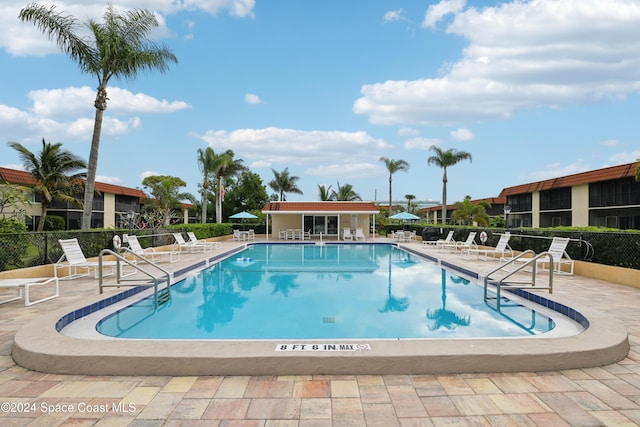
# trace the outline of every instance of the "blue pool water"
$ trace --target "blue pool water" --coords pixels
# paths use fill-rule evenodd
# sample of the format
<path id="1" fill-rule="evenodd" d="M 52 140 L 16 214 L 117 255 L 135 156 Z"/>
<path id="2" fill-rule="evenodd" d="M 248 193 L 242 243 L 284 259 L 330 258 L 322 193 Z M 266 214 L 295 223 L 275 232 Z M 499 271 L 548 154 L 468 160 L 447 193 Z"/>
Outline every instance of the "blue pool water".
<path id="1" fill-rule="evenodd" d="M 151 298 L 144 299 L 103 319 L 96 327 L 104 335 L 125 338 L 170 339 L 327 339 L 507 337 L 528 336 L 549 331 L 555 324 L 550 318 L 511 301 L 503 300 L 500 313 L 484 302 L 482 288 L 459 274 L 442 268 L 430 261 L 392 245 L 382 244 L 346 244 L 310 245 L 256 244 L 191 277 L 174 284 L 169 302 L 156 309 Z"/>

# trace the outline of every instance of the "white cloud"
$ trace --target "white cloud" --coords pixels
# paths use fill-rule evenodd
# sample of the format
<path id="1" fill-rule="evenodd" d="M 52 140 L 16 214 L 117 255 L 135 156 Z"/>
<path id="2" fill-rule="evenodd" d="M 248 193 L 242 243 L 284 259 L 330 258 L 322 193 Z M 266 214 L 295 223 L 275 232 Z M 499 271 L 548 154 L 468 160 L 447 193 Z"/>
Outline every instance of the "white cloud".
<path id="1" fill-rule="evenodd" d="M 381 175 L 385 171 L 384 167 L 378 164 L 370 163 L 349 163 L 349 167 L 345 169 L 345 165 L 341 163 L 342 164 L 333 164 L 307 169 L 305 172 L 310 175 L 314 176 L 335 177 L 339 177 L 339 179 L 358 179 Z"/>
<path id="2" fill-rule="evenodd" d="M 244 95 L 244 99 L 247 104 L 253 105 L 257 105 L 263 103 L 263 102 L 258 95 L 248 93 Z"/>
<path id="3" fill-rule="evenodd" d="M 417 136 L 421 133 L 418 129 L 407 127 L 403 127 L 398 130 L 397 134 L 400 136 L 408 137 L 413 136 Z"/>
<path id="4" fill-rule="evenodd" d="M 391 147 L 383 140 L 377 139 L 362 131 L 356 132 L 334 131 L 311 131 L 271 127 L 260 129 L 240 129 L 231 131 L 221 130 L 211 130 L 201 135 L 193 135 L 205 141 L 216 151 L 232 149 L 238 158 L 242 158 L 251 165 L 260 162 L 265 165 L 281 164 L 286 166 L 293 165 L 306 165 L 313 166 L 314 173 L 319 174 L 326 168 L 340 165 L 342 174 L 347 173 L 357 165 L 369 163 L 376 164 L 381 153 Z"/>
<path id="5" fill-rule="evenodd" d="M 401 9 L 386 12 L 383 17 L 383 22 L 386 23 L 397 21 L 407 20 L 407 19 L 405 15 L 405 11 L 403 8 L 399 8 Z"/>
<path id="6" fill-rule="evenodd" d="M 102 175 L 97 175 L 96 177 L 96 181 L 98 182 L 116 185 L 121 185 L 123 181 L 121 178 L 117 177 L 108 176 Z"/>
<path id="7" fill-rule="evenodd" d="M 451 132 L 451 138 L 456 141 L 468 141 L 474 139 L 474 135 L 470 130 L 463 128 L 459 128 L 459 129 L 452 131 Z"/>
<path id="8" fill-rule="evenodd" d="M 438 3 L 429 6 L 422 24 L 423 27 L 434 27 L 444 16 L 457 13 L 464 8 L 467 0 L 443 0 Z"/>
<path id="9" fill-rule="evenodd" d="M 212 15 L 226 12 L 230 15 L 240 17 L 254 17 L 255 0 L 147 0 L 143 2 L 139 0 L 120 0 L 113 6 L 120 12 L 134 8 L 144 8 L 155 12 L 160 26 L 151 35 L 159 38 L 168 37 L 173 34 L 166 26 L 166 16 L 180 12 L 202 11 Z M 59 53 L 59 48 L 30 23 L 22 22 L 17 18 L 21 9 L 29 3 L 22 0 L 3 0 L 0 5 L 0 26 L 3 30 L 0 34 L 0 46 L 15 56 L 28 55 L 44 55 L 54 53 Z M 83 23 L 89 18 L 101 20 L 105 11 L 105 2 L 94 0 L 64 0 L 55 2 L 57 11 L 68 13 Z M 185 37 L 190 39 L 193 32 L 189 31 Z"/>
<path id="10" fill-rule="evenodd" d="M 577 161 L 566 165 L 559 163 L 555 163 L 547 165 L 542 169 L 520 178 L 524 182 L 534 182 L 564 176 L 570 175 L 586 171 L 592 169 L 586 165 L 582 159 L 578 159 Z"/>
<path id="11" fill-rule="evenodd" d="M 145 179 L 144 178 L 151 176 L 162 176 L 163 174 L 158 172 L 152 171 L 145 171 L 140 174 L 140 179 L 141 181 Z"/>
<path id="12" fill-rule="evenodd" d="M 615 165 L 636 162 L 640 157 L 640 150 L 629 152 L 623 152 L 617 153 L 609 157 L 609 162 Z"/>
<path id="13" fill-rule="evenodd" d="M 409 138 L 403 144 L 403 148 L 408 149 L 429 150 L 430 147 L 434 145 L 438 146 L 442 143 L 439 139 L 435 138 Z"/>
<path id="14" fill-rule="evenodd" d="M 640 86 L 640 55 L 634 54 L 640 50 L 640 3 L 623 0 L 602 1 L 598 0 L 533 0 L 525 2 L 516 1 L 478 10 L 471 8 L 458 13 L 446 30 L 470 41 L 459 61 L 447 67 L 442 77 L 389 81 L 361 86 L 361 97 L 354 102 L 354 113 L 368 115 L 370 123 L 390 125 L 442 125 L 509 118 L 518 110 L 539 106 L 556 107 L 571 104 L 585 104 L 614 100 L 636 92 Z M 440 15 L 432 11 L 434 18 Z"/>

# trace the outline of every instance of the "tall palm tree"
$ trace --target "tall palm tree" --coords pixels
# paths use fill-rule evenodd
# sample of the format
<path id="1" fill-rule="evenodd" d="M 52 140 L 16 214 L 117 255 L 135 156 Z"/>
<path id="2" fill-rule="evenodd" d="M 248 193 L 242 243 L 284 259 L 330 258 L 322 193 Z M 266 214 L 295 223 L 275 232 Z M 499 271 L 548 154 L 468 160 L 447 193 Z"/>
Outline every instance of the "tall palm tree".
<path id="1" fill-rule="evenodd" d="M 318 188 L 319 196 L 320 201 L 328 201 L 332 200 L 333 192 L 331 189 L 331 185 L 327 186 L 318 184 Z"/>
<path id="2" fill-rule="evenodd" d="M 399 171 L 406 171 L 409 169 L 409 165 L 406 161 L 402 160 L 397 160 L 389 159 L 385 157 L 380 157 L 380 161 L 384 162 L 387 169 L 389 173 L 389 199 L 388 216 L 390 217 L 392 214 L 392 178 L 393 174 Z"/>
<path id="3" fill-rule="evenodd" d="M 443 181 L 442 204 L 442 223 L 446 223 L 447 207 L 447 184 L 448 180 L 447 175 L 447 168 L 454 165 L 463 160 L 472 160 L 471 154 L 464 151 L 458 151 L 455 149 L 443 150 L 439 147 L 434 145 L 428 149 L 436 154 L 429 157 L 427 161 L 429 165 L 434 164 L 443 169 Z"/>
<path id="4" fill-rule="evenodd" d="M 480 225 L 487 226 L 489 225 L 489 217 L 485 210 L 492 208 L 488 202 L 482 200 L 474 204 L 472 204 L 470 196 L 466 196 L 464 201 L 454 203 L 454 211 L 451 218 L 453 223 L 460 221 L 465 224 L 470 225 L 475 221 Z"/>
<path id="5" fill-rule="evenodd" d="M 82 207 L 82 203 L 73 196 L 82 190 L 81 179 L 86 178 L 86 172 L 78 170 L 87 168 L 86 162 L 68 151 L 62 149 L 62 143 L 47 143 L 42 139 L 42 150 L 37 156 L 19 143 L 15 142 L 8 143 L 11 147 L 18 151 L 27 172 L 31 174 L 37 183 L 33 188 L 33 192 L 41 197 L 41 211 L 40 220 L 37 227 L 37 231 L 43 231 L 48 207 L 53 200 L 61 200 Z"/>
<path id="6" fill-rule="evenodd" d="M 304 194 L 297 186 L 296 183 L 300 178 L 297 176 L 291 176 L 289 173 L 288 168 L 285 168 L 281 173 L 273 169 L 274 179 L 267 184 L 277 193 L 279 197 L 278 201 L 286 201 L 286 193 Z"/>
<path id="7" fill-rule="evenodd" d="M 410 194 L 408 194 L 404 196 L 407 201 L 407 211 L 410 212 L 411 212 L 411 201 L 417 198 L 415 197 L 417 196 Z"/>
<path id="8" fill-rule="evenodd" d="M 335 189 L 332 193 L 332 199 L 338 201 L 358 201 L 362 200 L 360 195 L 353 190 L 353 186 L 350 184 L 345 184 L 341 186 L 339 182 L 337 184 L 337 192 Z"/>
<path id="9" fill-rule="evenodd" d="M 198 157 L 197 158 L 199 168 L 203 174 L 202 193 L 201 201 L 202 205 L 201 222 L 206 224 L 207 215 L 207 211 L 210 177 L 213 174 L 215 165 L 215 152 L 210 146 L 205 149 L 198 149 L 197 152 Z"/>
<path id="10" fill-rule="evenodd" d="M 224 200 L 225 184 L 225 180 L 233 176 L 237 176 L 246 170 L 242 159 L 234 159 L 235 153 L 229 149 L 222 153 L 214 155 L 213 169 L 216 185 L 215 199 L 216 205 L 216 222 L 221 224 L 223 219 L 222 204 Z"/>
<path id="11" fill-rule="evenodd" d="M 104 24 L 90 19 L 85 24 L 90 35 L 85 37 L 85 30 L 78 31 L 78 20 L 67 13 L 55 11 L 55 5 L 48 8 L 35 2 L 20 10 L 19 17 L 22 21 L 31 22 L 58 45 L 61 50 L 76 62 L 82 72 L 96 76 L 98 81 L 97 94 L 94 102 L 95 116 L 84 197 L 84 209 L 82 221 L 82 229 L 90 229 L 101 131 L 104 111 L 107 107 L 108 98 L 106 89 L 111 77 L 134 80 L 141 71 L 158 70 L 165 73 L 170 62 L 177 63 L 177 57 L 167 48 L 149 41 L 148 34 L 159 25 L 155 15 L 151 11 L 144 9 L 135 9 L 119 15 L 111 5 L 107 6 L 104 16 Z"/>

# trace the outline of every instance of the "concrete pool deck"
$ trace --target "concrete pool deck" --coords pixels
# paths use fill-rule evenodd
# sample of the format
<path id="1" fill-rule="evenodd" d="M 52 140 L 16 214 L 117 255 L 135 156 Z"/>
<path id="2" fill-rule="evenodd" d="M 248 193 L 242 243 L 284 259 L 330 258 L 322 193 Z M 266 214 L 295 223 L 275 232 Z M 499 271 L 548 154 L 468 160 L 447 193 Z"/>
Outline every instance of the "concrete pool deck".
<path id="1" fill-rule="evenodd" d="M 317 420 L 322 425 L 339 425 L 341 421 L 353 425 L 375 424 L 392 425 L 419 419 L 427 424 L 426 419 L 488 420 L 494 417 L 516 420 L 515 414 L 522 414 L 533 426 L 539 420 L 566 420 L 569 425 L 601 425 L 603 418 L 638 421 L 640 394 L 640 367 L 637 362 L 637 348 L 632 347 L 629 355 L 620 362 L 600 368 L 573 369 L 560 372 L 563 367 L 561 361 L 553 371 L 536 373 L 494 374 L 414 375 L 408 374 L 356 375 L 352 372 L 333 376 L 308 374 L 298 376 L 270 374 L 237 377 L 209 376 L 169 377 L 166 372 L 144 379 L 135 374 L 126 377 L 114 376 L 97 377 L 113 383 L 126 382 L 129 392 L 153 383 L 150 393 L 154 396 L 138 400 L 138 409 L 132 418 L 124 414 L 109 413 L 106 417 L 143 420 L 159 416 L 148 406 L 156 399 L 177 399 L 168 413 L 166 407 L 159 411 L 177 419 L 264 420 L 249 425 L 267 425 L 265 420 L 295 420 L 287 425 L 303 425 L 303 421 Z M 96 297 L 97 280 L 75 280 L 62 283 L 62 297 L 37 306 L 23 307 L 17 302 L 1 307 L 0 320 L 4 336 L 2 366 L 7 368 L 0 374 L 0 396 L 15 401 L 39 401 L 56 396 L 56 401 L 83 398 L 121 400 L 130 395 L 114 384 L 119 391 L 111 393 L 91 383 L 97 379 L 91 376 L 36 373 L 15 365 L 9 356 L 11 340 L 19 326 L 46 313 L 68 312 L 70 308 Z M 637 346 L 640 290 L 577 277 L 562 277 L 557 280 L 553 299 L 563 300 L 586 315 L 589 319 L 601 317 L 627 326 L 632 346 Z M 495 261 L 456 260 L 471 270 L 487 270 L 495 266 Z M 512 399 L 522 398 L 533 405 L 524 404 L 512 413 L 506 400 L 513 393 Z M 453 261 L 455 256 L 433 251 L 433 255 Z M 245 408 L 231 414 L 222 409 L 239 406 Z M 198 256 L 185 256 L 183 263 L 194 262 Z M 569 421 L 573 418 L 592 421 L 587 423 Z M 17 419 L 29 419 L 28 414 L 21 414 Z M 76 412 L 70 418 L 87 416 Z M 559 409 L 566 409 L 566 413 L 556 416 Z M 73 390 L 75 384 L 87 392 Z M 344 417 L 346 407 L 353 416 Z M 547 399 L 539 399 L 541 394 L 548 393 Z M 261 405 L 274 406 L 271 412 Z M 172 396 L 179 389 L 182 397 Z M 183 407 L 196 403 L 198 408 Z M 414 249 L 424 245 L 410 244 Z M 318 391 L 307 389 L 318 386 Z M 0 415 L 12 417 L 9 412 Z M 596 417 L 590 412 L 600 412 Z M 225 242 L 225 248 L 233 244 Z"/>

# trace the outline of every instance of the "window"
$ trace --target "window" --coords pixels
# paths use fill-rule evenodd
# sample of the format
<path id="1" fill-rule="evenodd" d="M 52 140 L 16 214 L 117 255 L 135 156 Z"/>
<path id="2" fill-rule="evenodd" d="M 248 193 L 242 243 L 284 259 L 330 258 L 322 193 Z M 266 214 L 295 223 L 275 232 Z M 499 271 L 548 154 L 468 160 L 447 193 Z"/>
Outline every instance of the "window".
<path id="1" fill-rule="evenodd" d="M 571 209 L 571 196 L 572 194 L 571 187 L 565 187 L 556 189 L 541 191 L 540 194 L 540 209 L 544 210 Z"/>
<path id="2" fill-rule="evenodd" d="M 304 230 L 309 231 L 313 235 L 338 235 L 338 216 L 332 215 L 304 215 L 303 222 Z"/>

